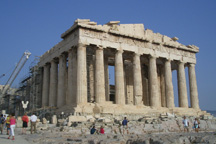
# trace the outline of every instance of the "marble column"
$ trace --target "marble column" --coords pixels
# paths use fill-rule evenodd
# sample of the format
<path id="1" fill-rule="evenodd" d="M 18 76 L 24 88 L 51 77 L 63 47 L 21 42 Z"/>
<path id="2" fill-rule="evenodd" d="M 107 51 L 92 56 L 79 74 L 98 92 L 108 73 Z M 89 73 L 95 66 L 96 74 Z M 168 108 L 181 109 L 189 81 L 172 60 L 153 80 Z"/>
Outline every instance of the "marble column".
<path id="1" fill-rule="evenodd" d="M 88 98 L 90 102 L 95 102 L 95 55 L 91 55 L 93 56 L 89 56 L 87 62 L 89 63 L 88 66 L 88 70 L 89 86 L 89 96 Z"/>
<path id="2" fill-rule="evenodd" d="M 142 85 L 142 79 L 141 70 L 140 55 L 136 53 L 135 53 L 133 57 L 133 71 L 134 77 L 133 75 L 134 85 L 134 91 L 133 89 L 134 95 L 135 105 L 138 105 L 143 103 L 142 100 L 142 92 L 143 94 Z"/>
<path id="3" fill-rule="evenodd" d="M 67 65 L 66 67 L 67 59 L 65 54 L 61 54 L 59 57 L 59 66 L 58 81 L 58 88 L 57 103 L 57 107 L 61 107 L 65 105 L 66 103 L 66 88 L 65 83 L 66 71 Z"/>
<path id="4" fill-rule="evenodd" d="M 82 44 L 78 44 L 77 53 L 77 104 L 86 103 L 87 103 L 87 76 L 86 59 L 86 45 Z"/>
<path id="5" fill-rule="evenodd" d="M 43 83 L 42 98 L 42 107 L 50 105 L 49 104 L 49 90 L 50 76 L 50 64 L 46 64 L 43 68 L 44 69 L 43 74 Z"/>
<path id="6" fill-rule="evenodd" d="M 166 99 L 167 107 L 169 108 L 173 108 L 175 107 L 174 102 L 174 94 L 173 90 L 172 77 L 171 62 L 170 60 L 166 60 L 165 63 L 165 87 Z"/>
<path id="7" fill-rule="evenodd" d="M 110 101 L 110 94 L 109 89 L 110 91 L 109 84 L 109 74 L 108 61 L 108 57 L 105 57 L 104 60 L 104 65 L 105 79 L 105 89 L 106 101 Z"/>
<path id="8" fill-rule="evenodd" d="M 123 52 L 122 50 L 118 50 L 115 55 L 115 102 L 116 104 L 120 104 L 124 105 L 125 103 L 125 90 L 124 77 L 123 62 L 123 55 L 122 57 Z"/>
<path id="9" fill-rule="evenodd" d="M 160 80 L 161 86 L 161 105 L 162 107 L 166 107 L 166 95 L 165 90 L 166 92 L 165 87 L 165 78 L 164 65 L 161 67 L 161 76 L 160 74 L 161 80 L 160 78 L 161 82 Z"/>
<path id="10" fill-rule="evenodd" d="M 160 106 L 159 101 L 158 86 L 157 70 L 156 61 L 156 57 L 152 56 L 150 56 L 149 59 L 149 84 L 150 100 L 150 106 L 155 107 L 156 107 L 156 108 Z"/>
<path id="11" fill-rule="evenodd" d="M 52 60 L 51 62 L 50 75 L 50 82 L 49 97 L 49 106 L 57 106 L 57 91 L 58 75 L 58 62 L 57 64 L 56 60 Z"/>
<path id="12" fill-rule="evenodd" d="M 96 90 L 95 88 L 96 94 L 95 92 L 96 96 L 95 94 L 96 98 L 96 102 L 98 103 L 102 103 L 105 102 L 105 85 L 104 64 L 104 58 L 103 49 L 102 47 L 98 47 L 96 50 L 96 59 L 95 63 L 96 61 L 95 70 L 95 82 Z"/>
<path id="13" fill-rule="evenodd" d="M 67 89 L 68 95 L 67 99 L 66 104 L 76 104 L 77 100 L 76 98 L 77 88 L 77 61 L 76 48 L 74 47 L 68 51 L 68 78 L 67 83 L 68 81 L 68 87 Z"/>
<path id="14" fill-rule="evenodd" d="M 189 72 L 189 79 L 190 91 L 190 95 L 191 107 L 195 109 L 199 109 L 199 104 L 198 95 L 197 84 L 195 70 L 195 64 L 189 64 L 188 70 Z"/>
<path id="15" fill-rule="evenodd" d="M 179 62 L 178 65 L 178 69 L 177 73 L 178 79 L 178 91 L 179 103 L 179 107 L 181 107 L 188 108 L 188 104 L 187 89 L 186 83 L 185 70 L 184 64 L 183 62 Z"/>
<path id="16" fill-rule="evenodd" d="M 142 76 L 143 90 L 143 101 L 144 105 L 149 106 L 150 106 L 150 102 L 149 91 L 149 85 L 148 72 L 148 68 L 144 63 L 142 66 Z"/>

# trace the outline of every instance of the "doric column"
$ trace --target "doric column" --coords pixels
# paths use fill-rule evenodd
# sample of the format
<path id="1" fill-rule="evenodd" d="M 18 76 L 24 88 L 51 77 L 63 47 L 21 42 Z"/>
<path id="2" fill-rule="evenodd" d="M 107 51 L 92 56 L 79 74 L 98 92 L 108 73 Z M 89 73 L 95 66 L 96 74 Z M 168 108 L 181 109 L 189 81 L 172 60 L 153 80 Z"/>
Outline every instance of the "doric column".
<path id="1" fill-rule="evenodd" d="M 57 104 L 57 91 L 58 75 L 58 63 L 54 60 L 51 61 L 50 76 L 50 82 L 49 97 L 49 106 L 56 106 Z"/>
<path id="2" fill-rule="evenodd" d="M 123 62 L 123 58 L 122 56 L 123 52 L 124 51 L 120 50 L 116 52 L 115 57 L 115 100 L 116 104 L 123 104 L 124 106 L 125 102 L 125 90 L 124 77 Z"/>
<path id="3" fill-rule="evenodd" d="M 89 94 L 88 98 L 90 102 L 94 102 L 95 100 L 95 55 L 90 55 L 92 56 L 88 56 L 87 59 L 88 64 L 86 65 L 88 65 L 88 69 L 87 72 L 88 76 L 87 76 L 89 81 L 88 84 L 89 90 Z"/>
<path id="4" fill-rule="evenodd" d="M 95 69 L 96 67 L 95 72 L 95 82 L 96 90 L 95 88 L 96 94 L 95 92 L 96 96 L 96 102 L 99 103 L 103 103 L 105 100 L 105 84 L 104 69 L 104 58 L 103 49 L 102 47 L 98 47 L 96 50 L 96 64 Z"/>
<path id="5" fill-rule="evenodd" d="M 77 104 L 83 103 L 87 103 L 87 77 L 86 60 L 86 45 L 82 44 L 78 44 L 77 53 Z"/>
<path id="6" fill-rule="evenodd" d="M 197 84 L 196 79 L 195 68 L 195 64 L 189 64 L 188 71 L 189 69 L 189 79 L 190 91 L 190 95 L 191 107 L 197 109 L 199 109 L 199 104 L 198 95 Z"/>
<path id="7" fill-rule="evenodd" d="M 149 90 L 150 94 L 150 106 L 154 107 L 158 107 L 160 106 L 159 102 L 158 87 L 157 69 L 156 62 L 156 57 L 152 56 L 150 56 L 149 59 L 149 86 L 150 92 Z"/>
<path id="8" fill-rule="evenodd" d="M 133 75 L 134 83 L 134 95 L 135 105 L 143 104 L 142 103 L 142 92 L 143 94 L 142 85 L 142 79 L 141 70 L 140 55 L 136 53 L 134 53 L 133 60 L 133 71 L 134 77 Z"/>
<path id="9" fill-rule="evenodd" d="M 68 95 L 67 99 L 66 104 L 76 104 L 77 100 L 76 102 L 77 85 L 77 61 L 76 48 L 73 47 L 73 48 L 68 51 L 68 85 L 67 92 L 68 90 Z"/>
<path id="10" fill-rule="evenodd" d="M 170 60 L 166 60 L 165 63 L 165 89 L 166 97 L 167 107 L 169 108 L 173 108 L 175 107 L 174 102 L 174 94 L 173 90 L 172 77 L 171 62 Z"/>
<path id="11" fill-rule="evenodd" d="M 144 105 L 149 106 L 150 106 L 150 101 L 149 88 L 149 84 L 148 73 L 148 69 L 146 65 L 142 65 L 142 77 L 143 91 L 143 97 Z"/>
<path id="12" fill-rule="evenodd" d="M 57 103 L 57 107 L 60 107 L 66 104 L 66 91 L 65 82 L 66 78 L 65 80 L 66 74 L 66 58 L 65 54 L 61 54 L 59 58 L 59 66 L 58 81 L 58 88 Z"/>
<path id="13" fill-rule="evenodd" d="M 188 104 L 187 89 L 186 84 L 185 69 L 184 64 L 183 62 L 179 62 L 178 65 L 178 69 L 177 73 L 178 77 L 178 91 L 179 103 L 179 107 L 181 107 L 188 108 Z"/>
<path id="14" fill-rule="evenodd" d="M 109 84 L 109 76 L 108 61 L 108 57 L 105 57 L 104 60 L 104 65 L 105 79 L 105 89 L 106 101 L 110 101 L 110 94 L 109 89 L 110 91 Z"/>
<path id="15" fill-rule="evenodd" d="M 165 90 L 166 92 L 165 87 L 165 78 L 164 65 L 161 67 L 161 73 L 160 77 L 161 77 L 160 81 L 161 85 L 160 83 L 161 87 L 161 105 L 162 107 L 166 107 L 166 95 Z"/>
<path id="16" fill-rule="evenodd" d="M 43 68 L 44 72 L 43 70 L 43 83 L 42 98 L 42 107 L 50 105 L 49 104 L 49 90 L 50 76 L 50 64 L 46 64 Z"/>

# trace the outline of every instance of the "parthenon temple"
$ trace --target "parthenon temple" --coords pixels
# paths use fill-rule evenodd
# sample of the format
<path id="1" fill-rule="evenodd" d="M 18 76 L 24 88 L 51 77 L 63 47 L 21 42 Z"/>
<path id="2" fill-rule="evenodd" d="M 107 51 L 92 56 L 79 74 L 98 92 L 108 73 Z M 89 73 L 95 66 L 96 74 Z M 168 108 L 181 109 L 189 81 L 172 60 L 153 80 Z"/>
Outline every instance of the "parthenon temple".
<path id="1" fill-rule="evenodd" d="M 187 113 L 192 114 L 195 112 L 200 112 L 195 68 L 196 62 L 196 53 L 199 52 L 199 48 L 193 45 L 184 45 L 178 42 L 178 37 L 171 38 L 159 33 L 155 33 L 151 30 L 145 29 L 143 24 L 122 24 L 118 21 L 111 21 L 104 25 L 100 25 L 88 19 L 77 19 L 71 27 L 60 36 L 63 40 L 56 45 L 41 56 L 38 66 L 40 67 L 42 75 L 41 92 L 41 107 L 56 107 L 59 111 L 65 111 L 84 114 L 98 113 L 121 114 L 139 114 L 163 112 Z M 172 71 L 177 70 L 178 102 L 178 108 L 174 103 L 174 94 L 172 78 Z M 115 85 L 110 85 L 110 75 L 109 67 L 114 67 L 114 71 Z M 187 85 L 186 74 L 188 74 L 188 80 L 189 85 Z M 188 73 L 184 72 L 186 67 L 188 67 Z M 186 91 L 189 86 L 189 93 Z"/>

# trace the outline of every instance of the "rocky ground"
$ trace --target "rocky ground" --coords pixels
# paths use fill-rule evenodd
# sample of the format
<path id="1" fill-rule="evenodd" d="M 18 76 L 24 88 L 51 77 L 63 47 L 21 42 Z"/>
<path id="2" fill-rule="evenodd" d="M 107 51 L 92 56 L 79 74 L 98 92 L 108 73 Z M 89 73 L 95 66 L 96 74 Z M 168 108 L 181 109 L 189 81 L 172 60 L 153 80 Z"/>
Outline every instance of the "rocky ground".
<path id="1" fill-rule="evenodd" d="M 163 133 L 141 134 L 105 134 L 104 135 L 98 134 L 94 135 L 86 134 L 73 134 L 69 132 L 61 132 L 55 131 L 56 128 L 51 130 L 41 131 L 39 133 L 30 135 L 32 134 L 23 135 L 23 136 L 29 143 L 48 144 L 175 144 L 184 144 L 199 143 L 207 144 L 205 143 L 214 144 L 216 143 L 216 132 L 201 132 L 197 133 L 193 132 L 186 133 L 182 132 L 178 133 L 172 132 L 174 133 Z"/>
<path id="2" fill-rule="evenodd" d="M 31 135 L 29 128 L 26 135 L 21 135 L 21 128 L 22 122 L 19 117 L 17 121 L 16 134 L 17 141 L 22 139 L 28 143 L 47 144 L 174 144 L 179 144 L 204 143 L 216 144 L 216 118 L 211 116 L 199 116 L 200 126 L 200 132 L 195 134 L 193 127 L 193 122 L 196 117 L 190 116 L 186 116 L 190 124 L 189 129 L 189 133 L 183 133 L 184 128 L 182 122 L 182 116 L 177 116 L 169 114 L 165 114 L 159 116 L 129 117 L 128 115 L 129 121 L 128 126 L 129 134 L 123 134 L 121 123 L 123 116 L 107 117 L 96 117 L 90 118 L 86 121 L 81 121 L 80 117 L 70 116 L 68 118 L 58 119 L 55 118 L 51 125 L 46 119 L 37 122 L 37 133 Z M 98 129 L 103 126 L 105 130 L 105 134 L 103 135 L 100 134 L 90 135 L 90 130 L 93 125 Z M 80 121 L 74 121 L 78 119 Z M 2 138 L 5 140 L 7 138 Z"/>

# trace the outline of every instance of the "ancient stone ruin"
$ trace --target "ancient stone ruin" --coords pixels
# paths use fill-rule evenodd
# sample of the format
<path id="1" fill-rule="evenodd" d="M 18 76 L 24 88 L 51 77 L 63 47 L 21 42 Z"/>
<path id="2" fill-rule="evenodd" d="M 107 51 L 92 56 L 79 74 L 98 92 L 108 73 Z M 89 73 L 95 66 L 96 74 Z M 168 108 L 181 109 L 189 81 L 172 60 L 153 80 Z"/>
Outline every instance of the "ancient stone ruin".
<path id="1" fill-rule="evenodd" d="M 41 56 L 40 61 L 38 65 L 41 69 L 42 76 L 41 91 L 41 107 L 57 107 L 56 112 L 63 112 L 74 113 L 75 115 L 102 114 L 118 115 L 125 114 L 146 114 L 173 113 L 181 115 L 199 115 L 205 113 L 199 109 L 199 103 L 195 70 L 196 58 L 196 53 L 199 52 L 199 48 L 193 45 L 184 45 L 178 42 L 178 37 L 171 38 L 144 28 L 144 24 L 119 24 L 119 21 L 111 21 L 104 25 L 100 25 L 87 19 L 78 19 L 74 22 L 73 26 L 61 35 L 62 41 L 60 42 Z M 175 107 L 174 100 L 174 96 L 172 80 L 172 70 L 177 70 L 178 91 L 179 107 Z M 110 86 L 109 79 L 109 73 L 108 66 L 114 66 L 115 70 L 115 86 Z M 190 93 L 187 92 L 185 67 L 188 67 L 189 83 Z M 189 108 L 188 97 L 190 97 L 190 106 Z"/>

